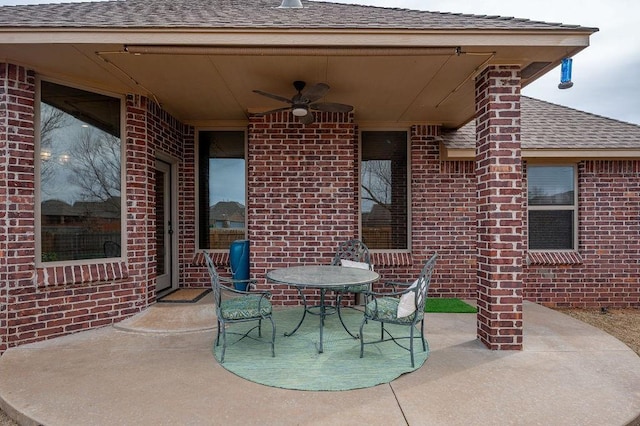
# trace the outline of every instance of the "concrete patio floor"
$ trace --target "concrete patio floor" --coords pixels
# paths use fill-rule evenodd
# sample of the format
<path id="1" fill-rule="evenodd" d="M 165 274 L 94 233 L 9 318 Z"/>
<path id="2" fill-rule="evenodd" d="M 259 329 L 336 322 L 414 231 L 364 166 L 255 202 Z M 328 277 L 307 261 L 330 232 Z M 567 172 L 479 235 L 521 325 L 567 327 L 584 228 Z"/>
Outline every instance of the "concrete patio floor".
<path id="1" fill-rule="evenodd" d="M 515 425 L 626 425 L 640 415 L 640 358 L 623 343 L 596 328 L 549 309 L 525 302 L 525 349 L 521 351 L 498 352 L 488 350 L 476 340 L 476 319 L 474 314 L 427 314 L 426 333 L 432 352 L 423 367 L 390 383 L 366 389 L 337 392 L 310 392 L 285 390 L 258 385 L 233 375 L 216 362 L 211 351 L 216 329 L 210 295 L 195 304 L 157 304 L 135 317 L 113 326 L 10 349 L 0 359 L 0 406 L 22 425 L 72 425 L 297 425 L 301 424 L 460 425 L 470 424 Z"/>

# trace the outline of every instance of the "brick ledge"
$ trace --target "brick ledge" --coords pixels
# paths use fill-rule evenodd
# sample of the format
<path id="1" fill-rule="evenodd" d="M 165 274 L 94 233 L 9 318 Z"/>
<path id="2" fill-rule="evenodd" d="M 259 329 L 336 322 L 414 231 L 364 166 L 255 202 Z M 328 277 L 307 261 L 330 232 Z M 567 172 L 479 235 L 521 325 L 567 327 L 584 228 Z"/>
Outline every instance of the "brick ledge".
<path id="1" fill-rule="evenodd" d="M 372 252 L 371 254 L 372 262 L 374 269 L 384 267 L 394 267 L 411 266 L 413 262 L 412 254 L 408 252 Z"/>
<path id="2" fill-rule="evenodd" d="M 127 264 L 123 262 L 106 262 L 91 264 L 41 267 L 36 269 L 36 286 L 53 286 L 77 284 L 85 284 L 97 282 L 115 281 L 128 278 L 129 272 Z"/>
<path id="3" fill-rule="evenodd" d="M 570 250 L 568 251 L 560 251 L 538 252 L 527 252 L 527 265 L 546 265 L 550 266 L 583 264 L 583 260 L 581 256 L 577 251 Z"/>

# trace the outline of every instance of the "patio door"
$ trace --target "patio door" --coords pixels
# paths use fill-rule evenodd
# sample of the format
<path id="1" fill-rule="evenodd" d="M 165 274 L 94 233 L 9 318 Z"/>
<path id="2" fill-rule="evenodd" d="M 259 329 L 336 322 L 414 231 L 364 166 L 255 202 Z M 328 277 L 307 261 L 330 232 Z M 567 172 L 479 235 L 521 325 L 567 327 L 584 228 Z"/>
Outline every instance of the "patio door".
<path id="1" fill-rule="evenodd" d="M 156 220 L 155 226 L 156 234 L 156 244 L 157 252 L 156 256 L 157 264 L 157 270 L 156 295 L 161 295 L 177 286 L 175 275 L 176 268 L 174 255 L 177 251 L 174 246 L 177 242 L 174 236 L 174 200 L 175 198 L 173 176 L 173 170 L 175 166 L 162 160 L 156 160 L 156 167 L 155 176 L 156 202 L 155 206 Z"/>

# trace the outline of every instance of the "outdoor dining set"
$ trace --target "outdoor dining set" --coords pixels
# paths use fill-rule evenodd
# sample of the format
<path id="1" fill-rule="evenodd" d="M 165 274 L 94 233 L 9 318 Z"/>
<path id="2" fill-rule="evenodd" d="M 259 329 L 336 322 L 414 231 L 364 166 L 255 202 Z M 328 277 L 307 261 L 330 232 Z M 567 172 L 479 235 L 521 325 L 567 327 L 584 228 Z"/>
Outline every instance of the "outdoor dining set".
<path id="1" fill-rule="evenodd" d="M 340 243 L 330 265 L 310 265 L 294 266 L 271 270 L 265 275 L 268 281 L 297 289 L 303 306 L 302 313 L 298 323 L 284 334 L 285 338 L 294 335 L 302 325 L 307 315 L 317 316 L 319 320 L 319 340 L 316 346 L 319 354 L 324 353 L 323 336 L 327 315 L 336 314 L 347 335 L 360 341 L 360 358 L 364 356 L 365 345 L 391 341 L 410 352 L 411 366 L 414 366 L 414 340 L 420 339 L 423 352 L 427 350 L 424 335 L 424 309 L 430 282 L 438 254 L 433 254 L 426 262 L 416 280 L 411 282 L 384 282 L 383 291 L 373 291 L 372 284 L 380 279 L 380 275 L 374 271 L 369 250 L 361 240 L 348 240 Z M 262 322 L 268 320 L 271 324 L 271 339 L 265 341 L 270 344 L 271 356 L 275 357 L 276 326 L 270 292 L 255 289 L 256 279 L 242 280 L 242 289 L 237 288 L 238 280 L 223 277 L 219 275 L 210 256 L 205 254 L 213 291 L 217 322 L 217 334 L 214 345 L 222 346 L 219 361 L 223 363 L 227 345 L 227 334 L 239 334 L 243 338 L 262 339 Z M 359 330 L 353 331 L 345 324 L 343 310 L 348 308 L 363 310 Z M 369 321 L 380 323 L 380 334 L 378 339 L 366 341 L 364 330 Z M 343 306 L 343 295 L 359 294 L 364 306 Z M 239 333 L 227 329 L 228 325 L 255 321 L 256 326 Z M 391 334 L 385 324 L 406 326 L 408 332 L 400 336 Z M 319 303 L 310 304 L 305 289 L 312 289 L 319 293 Z M 335 293 L 335 303 L 328 303 L 327 292 Z M 252 336 L 256 331 L 257 337 Z"/>

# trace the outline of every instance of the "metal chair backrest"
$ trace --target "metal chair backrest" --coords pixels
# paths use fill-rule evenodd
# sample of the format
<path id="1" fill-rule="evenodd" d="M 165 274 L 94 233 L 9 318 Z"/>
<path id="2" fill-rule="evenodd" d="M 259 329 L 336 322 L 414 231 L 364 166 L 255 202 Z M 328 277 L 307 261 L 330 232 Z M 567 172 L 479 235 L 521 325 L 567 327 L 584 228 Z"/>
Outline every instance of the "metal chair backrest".
<path id="1" fill-rule="evenodd" d="M 205 252 L 204 254 L 210 276 L 212 289 L 213 291 L 215 303 L 217 307 L 220 307 L 221 297 L 220 279 L 212 259 L 209 254 Z"/>
<path id="2" fill-rule="evenodd" d="M 433 271 L 434 270 L 438 254 L 436 252 L 426 263 L 423 268 L 419 276 L 417 283 L 417 289 L 415 293 L 415 304 L 417 312 L 424 313 L 424 309 L 430 284 Z"/>
<path id="3" fill-rule="evenodd" d="M 361 241 L 356 239 L 352 239 L 340 243 L 331 265 L 339 266 L 342 259 L 369 264 L 369 269 L 372 269 L 371 260 L 371 256 L 368 247 Z"/>

